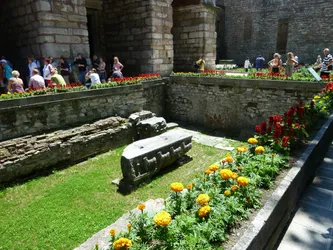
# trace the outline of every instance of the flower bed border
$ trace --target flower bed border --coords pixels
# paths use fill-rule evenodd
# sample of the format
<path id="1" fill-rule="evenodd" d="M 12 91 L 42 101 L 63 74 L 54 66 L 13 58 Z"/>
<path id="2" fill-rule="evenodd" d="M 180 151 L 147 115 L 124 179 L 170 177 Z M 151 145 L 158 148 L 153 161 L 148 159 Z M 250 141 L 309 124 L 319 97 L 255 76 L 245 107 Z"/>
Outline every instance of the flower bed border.
<path id="1" fill-rule="evenodd" d="M 43 103 L 47 103 L 60 102 L 65 100 L 74 99 L 82 99 L 97 96 L 109 95 L 113 95 L 128 93 L 132 92 L 136 90 L 141 90 L 147 86 L 153 86 L 160 83 L 162 84 L 165 81 L 162 79 L 155 79 L 151 80 L 143 81 L 137 84 L 117 86 L 113 87 L 94 89 L 90 89 L 79 91 L 68 92 L 60 93 L 56 93 L 41 95 L 32 96 L 23 98 L 17 98 L 4 100 L 0 100 L 1 105 L 0 106 L 0 111 L 14 108 L 21 107 L 39 105 Z"/>
<path id="2" fill-rule="evenodd" d="M 293 212 L 297 205 L 298 201 L 309 182 L 313 180 L 317 168 L 324 158 L 333 138 L 333 114 L 331 114 L 325 123 L 317 133 L 315 137 L 305 149 L 304 153 L 299 157 L 297 161 L 274 191 L 263 207 L 259 211 L 255 218 L 251 222 L 251 224 L 233 247 L 232 250 L 248 250 L 273 249 L 280 235 L 287 224 Z"/>

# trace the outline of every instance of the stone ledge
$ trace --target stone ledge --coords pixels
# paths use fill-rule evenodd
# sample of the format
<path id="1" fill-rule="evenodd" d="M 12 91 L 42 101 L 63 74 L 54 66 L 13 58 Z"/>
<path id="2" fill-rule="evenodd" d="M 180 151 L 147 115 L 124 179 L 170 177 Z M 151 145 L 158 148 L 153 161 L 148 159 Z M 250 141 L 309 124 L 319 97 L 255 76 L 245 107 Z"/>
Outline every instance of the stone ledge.
<path id="1" fill-rule="evenodd" d="M 175 84 L 176 80 L 178 84 L 183 84 L 183 83 L 187 84 L 198 85 L 216 85 L 220 87 L 228 87 L 251 88 L 269 89 L 284 90 L 293 90 L 297 91 L 298 90 L 303 92 L 308 91 L 313 91 L 320 92 L 324 86 L 317 82 L 290 81 L 273 80 L 263 79 L 249 79 L 235 78 L 213 77 L 206 77 L 184 76 L 170 76 L 170 82 Z"/>
<path id="2" fill-rule="evenodd" d="M 233 247 L 232 250 L 249 250 L 272 249 L 277 241 L 280 235 L 287 224 L 304 190 L 308 184 L 314 178 L 316 170 L 325 156 L 328 149 L 333 138 L 333 114 L 331 114 L 328 120 L 321 128 L 304 152 L 279 185 L 251 223 L 247 230 Z"/>

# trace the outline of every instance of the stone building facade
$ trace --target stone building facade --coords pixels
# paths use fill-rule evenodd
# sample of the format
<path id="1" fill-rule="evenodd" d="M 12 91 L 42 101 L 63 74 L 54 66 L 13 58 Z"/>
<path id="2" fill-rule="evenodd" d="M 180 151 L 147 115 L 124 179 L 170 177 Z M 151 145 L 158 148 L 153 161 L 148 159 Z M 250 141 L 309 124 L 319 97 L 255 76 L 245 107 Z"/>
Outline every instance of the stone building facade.
<path id="1" fill-rule="evenodd" d="M 220 20 L 218 50 L 218 59 L 233 59 L 239 64 L 244 63 L 245 57 L 250 57 L 252 61 L 261 53 L 266 59 L 272 58 L 273 53 L 277 52 L 281 54 L 286 58 L 285 54 L 290 51 L 297 53 L 302 63 L 314 63 L 316 59 L 317 55 L 322 55 L 323 49 L 327 47 L 333 49 L 332 45 L 333 35 L 331 31 L 333 27 L 331 5 L 331 1 L 313 0 L 244 0 L 217 0 L 216 5 L 222 8 L 219 18 Z"/>
<path id="2" fill-rule="evenodd" d="M 50 56 L 58 59 L 61 55 L 72 60 L 79 52 L 89 57 L 93 54 L 103 55 L 107 61 L 117 55 L 125 66 L 125 75 L 131 75 L 140 73 L 157 72 L 167 76 L 172 70 L 193 70 L 193 63 L 202 55 L 206 58 L 208 68 L 214 68 L 216 59 L 215 18 L 218 10 L 215 6 L 215 1 L 211 0 L 107 0 L 14 0 L 8 1 L 0 0 L 2 7 L 0 11 L 0 31 L 6 39 L 1 39 L 0 44 L 2 49 L 1 53 L 15 63 L 15 67 L 23 66 L 24 58 L 32 54 L 39 59 Z"/>

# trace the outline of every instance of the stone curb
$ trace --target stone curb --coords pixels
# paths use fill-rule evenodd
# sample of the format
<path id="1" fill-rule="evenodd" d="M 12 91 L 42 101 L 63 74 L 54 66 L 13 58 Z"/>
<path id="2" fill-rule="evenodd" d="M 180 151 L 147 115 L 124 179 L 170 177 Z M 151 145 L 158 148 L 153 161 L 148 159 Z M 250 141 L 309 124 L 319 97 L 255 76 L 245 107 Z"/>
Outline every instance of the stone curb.
<path id="1" fill-rule="evenodd" d="M 237 243 L 233 246 L 232 250 L 250 250 L 273 249 L 274 246 L 283 230 L 289 221 L 290 217 L 297 205 L 298 201 L 307 185 L 311 182 L 314 177 L 318 166 L 319 166 L 326 154 L 333 138 L 333 114 L 331 114 L 329 118 L 319 131 L 315 137 L 307 147 L 303 153 L 279 185 L 251 223 L 244 234 L 240 238 Z"/>
<path id="2" fill-rule="evenodd" d="M 96 243 L 97 243 L 99 247 L 99 249 L 106 249 L 109 245 L 108 238 L 110 229 L 115 229 L 118 233 L 127 230 L 127 226 L 131 214 L 137 214 L 141 211 L 136 208 L 120 217 L 115 223 L 114 223 L 99 232 L 95 234 L 85 242 L 78 247 L 73 250 L 92 250 Z M 160 199 L 153 200 L 149 200 L 143 204 L 147 206 L 146 207 L 144 211 L 151 215 L 164 209 L 164 199 L 160 198 Z"/>

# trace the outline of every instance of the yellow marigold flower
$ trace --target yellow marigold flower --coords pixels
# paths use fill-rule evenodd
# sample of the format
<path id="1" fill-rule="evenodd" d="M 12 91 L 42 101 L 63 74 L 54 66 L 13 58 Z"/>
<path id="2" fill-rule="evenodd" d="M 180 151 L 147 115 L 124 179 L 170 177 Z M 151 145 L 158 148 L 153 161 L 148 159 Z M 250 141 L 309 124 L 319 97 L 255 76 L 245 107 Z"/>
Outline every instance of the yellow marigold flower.
<path id="1" fill-rule="evenodd" d="M 205 217 L 210 213 L 211 209 L 209 205 L 206 205 L 202 207 L 198 210 L 198 215 L 201 217 Z"/>
<path id="2" fill-rule="evenodd" d="M 109 233 L 110 233 L 111 236 L 115 236 L 116 234 L 116 230 L 115 229 L 111 229 Z"/>
<path id="3" fill-rule="evenodd" d="M 197 204 L 204 205 L 210 201 L 210 197 L 206 194 L 201 194 L 197 197 L 196 202 Z"/>
<path id="4" fill-rule="evenodd" d="M 130 223 L 128 224 L 127 225 L 128 230 L 131 230 L 132 225 Z"/>
<path id="5" fill-rule="evenodd" d="M 219 169 L 219 165 L 215 164 L 212 164 L 214 165 L 209 166 L 209 170 L 213 171 L 214 172 L 218 170 Z"/>
<path id="6" fill-rule="evenodd" d="M 230 156 L 228 156 L 225 158 L 226 162 L 231 163 L 234 161 L 232 157 Z"/>
<path id="7" fill-rule="evenodd" d="M 154 216 L 154 221 L 156 225 L 165 227 L 165 226 L 169 225 L 170 221 L 171 223 L 171 218 L 170 214 L 165 211 L 163 211 L 159 213 Z"/>
<path id="8" fill-rule="evenodd" d="M 232 174 L 232 179 L 237 179 L 238 178 L 238 174 L 234 172 Z"/>
<path id="9" fill-rule="evenodd" d="M 224 193 L 225 196 L 230 196 L 231 193 L 230 190 L 225 190 Z"/>
<path id="10" fill-rule="evenodd" d="M 223 169 L 220 171 L 220 175 L 222 179 L 226 180 L 232 178 L 233 172 L 229 169 Z"/>
<path id="11" fill-rule="evenodd" d="M 315 101 L 316 99 L 320 99 L 320 96 L 316 95 L 317 96 L 314 96 Z"/>
<path id="12" fill-rule="evenodd" d="M 139 204 L 138 207 L 138 209 L 142 211 L 146 208 L 145 204 Z"/>
<path id="13" fill-rule="evenodd" d="M 231 190 L 235 192 L 236 191 L 237 191 L 239 187 L 237 185 L 233 185 L 231 188 Z"/>
<path id="14" fill-rule="evenodd" d="M 181 192 L 184 188 L 183 184 L 178 182 L 175 182 L 171 184 L 170 187 L 172 191 L 177 192 Z"/>
<path id="15" fill-rule="evenodd" d="M 131 240 L 130 240 L 126 238 L 121 238 L 119 239 L 113 243 L 113 246 L 115 250 L 122 250 L 129 249 L 132 245 L 132 244 Z"/>
<path id="16" fill-rule="evenodd" d="M 249 138 L 248 141 L 249 144 L 257 144 L 258 142 L 259 141 L 255 138 Z"/>
<path id="17" fill-rule="evenodd" d="M 237 181 L 240 186 L 247 186 L 248 184 L 248 179 L 245 177 L 238 177 Z"/>
<path id="18" fill-rule="evenodd" d="M 209 175 L 213 172 L 209 169 L 207 169 L 206 171 L 205 169 L 205 174 L 208 175 Z"/>
<path id="19" fill-rule="evenodd" d="M 194 187 L 193 186 L 192 184 L 188 184 L 187 187 L 188 190 L 190 190 Z"/>
<path id="20" fill-rule="evenodd" d="M 263 146 L 259 146 L 255 148 L 255 153 L 259 154 L 264 152 L 265 150 Z"/>
<path id="21" fill-rule="evenodd" d="M 247 148 L 243 146 L 242 147 L 238 147 L 237 150 L 239 153 L 243 153 L 248 151 L 248 148 Z"/>

